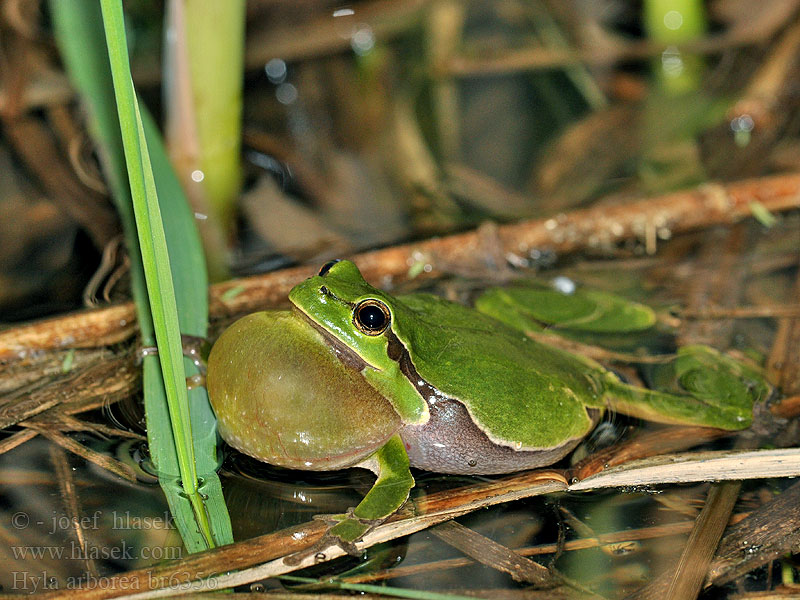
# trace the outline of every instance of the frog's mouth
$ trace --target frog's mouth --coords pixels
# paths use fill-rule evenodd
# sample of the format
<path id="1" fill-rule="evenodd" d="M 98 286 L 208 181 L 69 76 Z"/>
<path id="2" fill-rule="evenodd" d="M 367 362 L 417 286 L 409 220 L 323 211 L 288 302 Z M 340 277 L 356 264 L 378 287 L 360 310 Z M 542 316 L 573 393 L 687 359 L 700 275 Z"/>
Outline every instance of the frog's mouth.
<path id="1" fill-rule="evenodd" d="M 360 372 L 366 368 L 374 368 L 365 361 L 365 360 L 349 347 L 333 335 L 322 326 L 297 307 L 293 305 L 292 310 L 321 334 L 325 342 L 336 354 L 340 361 L 348 367 Z"/>

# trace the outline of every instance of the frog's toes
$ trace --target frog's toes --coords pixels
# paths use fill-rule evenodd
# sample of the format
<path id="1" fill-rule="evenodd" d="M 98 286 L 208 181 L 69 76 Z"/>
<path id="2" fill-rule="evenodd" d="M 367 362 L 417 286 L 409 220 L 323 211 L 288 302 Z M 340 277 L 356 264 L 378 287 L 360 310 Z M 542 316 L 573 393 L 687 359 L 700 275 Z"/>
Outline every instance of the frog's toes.
<path id="1" fill-rule="evenodd" d="M 362 553 L 358 548 L 354 542 L 344 540 L 338 536 L 333 534 L 329 530 L 319 542 L 320 546 L 319 551 L 314 555 L 318 557 L 318 562 L 325 560 L 325 551 L 329 548 L 334 547 L 338 547 L 345 551 L 349 556 L 360 557 Z"/>
<path id="2" fill-rule="evenodd" d="M 356 542 L 360 541 L 366 533 L 382 522 L 382 520 L 373 520 L 361 519 L 353 515 L 352 508 L 345 514 L 314 515 L 314 519 L 324 521 L 330 527 L 319 540 L 309 548 L 284 559 L 287 565 L 296 566 L 311 556 L 315 556 L 315 562 L 322 562 L 327 559 L 328 549 L 332 547 L 339 547 L 349 555 L 359 557 L 363 553 L 356 547 Z"/>
<path id="3" fill-rule="evenodd" d="M 354 545 L 376 526 L 382 523 L 384 519 L 367 519 L 356 516 L 353 508 L 349 508 L 346 514 L 324 515 L 318 515 L 313 518 L 325 521 L 330 527 L 320 542 L 328 546 L 335 545 L 341 548 L 350 555 L 357 556 L 361 554 Z"/>

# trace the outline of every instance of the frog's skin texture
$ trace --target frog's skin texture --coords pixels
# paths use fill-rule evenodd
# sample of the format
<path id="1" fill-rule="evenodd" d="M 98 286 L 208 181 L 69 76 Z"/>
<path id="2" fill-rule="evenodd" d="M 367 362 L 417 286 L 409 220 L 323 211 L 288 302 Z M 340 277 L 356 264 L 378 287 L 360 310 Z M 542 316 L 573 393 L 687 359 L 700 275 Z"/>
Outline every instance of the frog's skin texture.
<path id="1" fill-rule="evenodd" d="M 210 400 L 217 416 L 220 434 L 233 447 L 249 455 L 274 465 L 309 470 L 329 470 L 355 466 L 372 470 L 379 479 L 358 506 L 347 514 L 332 517 L 335 523 L 320 543 L 320 549 L 332 543 L 339 544 L 351 553 L 356 554 L 354 543 L 375 525 L 399 509 L 406 500 L 414 482 L 403 443 L 397 433 L 403 424 L 390 403 L 365 381 L 356 366 L 341 358 L 336 347 L 325 343 L 322 334 L 296 311 L 271 311 L 252 314 L 237 321 L 221 335 L 210 352 L 206 381 Z"/>
<path id="2" fill-rule="evenodd" d="M 464 405 L 470 421 L 495 445 L 519 452 L 548 452 L 553 458 L 564 454 L 596 424 L 592 413 L 610 406 L 625 413 L 667 423 L 692 423 L 737 430 L 750 424 L 753 397 L 728 407 L 724 398 L 684 396 L 628 386 L 596 362 L 537 342 L 494 318 L 429 294 L 416 294 L 394 297 L 365 283 L 354 263 L 342 261 L 324 266 L 320 274 L 297 285 L 290 293 L 291 302 L 325 333 L 326 340 L 353 356 L 350 362 L 363 361 L 362 374 L 371 385 L 389 399 L 407 427 L 400 433 L 410 447 L 436 437 L 440 438 L 422 448 L 408 448 L 413 457 L 436 456 L 432 449 L 443 438 L 477 440 L 466 423 L 444 435 L 440 418 L 429 429 L 419 429 L 414 436 L 407 434 L 412 426 L 423 427 L 431 420 L 431 409 L 446 398 Z M 473 473 L 468 458 L 460 468 L 443 452 L 438 471 Z M 381 326 L 372 331 L 359 322 L 359 312 L 363 306 L 378 306 L 384 317 L 372 307 L 367 315 Z M 520 468 L 512 463 L 504 472 Z"/>
<path id="3" fill-rule="evenodd" d="M 473 423 L 496 445 L 527 451 L 549 450 L 585 436 L 594 424 L 586 406 L 603 407 L 601 378 L 607 373 L 597 364 L 532 341 L 525 334 L 473 310 L 428 294 L 417 294 L 395 298 L 366 284 L 353 263 L 342 261 L 335 264 L 322 276 L 313 277 L 295 287 L 290 294 L 290 301 L 321 329 L 364 361 L 362 373 L 369 383 L 389 399 L 406 425 L 424 425 L 430 418 L 429 402 L 439 396 L 457 400 L 465 406 Z M 364 303 L 378 301 L 389 310 L 390 326 L 379 335 L 365 335 L 354 323 L 354 309 Z"/>
<path id="4" fill-rule="evenodd" d="M 358 464 L 384 445 L 400 429 L 401 421 L 389 402 L 368 385 L 358 372 L 339 360 L 318 331 L 295 313 L 288 311 L 258 312 L 242 318 L 226 330 L 212 348 L 208 362 L 207 387 L 218 421 L 221 436 L 234 448 L 271 464 L 291 468 L 318 470 L 340 469 Z"/>
<path id="5" fill-rule="evenodd" d="M 612 333 L 621 334 L 646 330 L 656 324 L 656 315 L 652 308 L 603 291 L 579 288 L 563 291 L 552 285 L 529 282 L 523 286 L 488 289 L 475 300 L 476 309 L 514 328 L 529 331 L 538 331 L 555 326 L 561 331 L 576 331 L 596 333 Z"/>
<path id="6" fill-rule="evenodd" d="M 227 329 L 215 344 L 209 358 L 207 386 L 219 423 L 220 434 L 231 446 L 244 453 L 274 465 L 307 470 L 333 470 L 359 465 L 399 431 L 413 467 L 436 472 L 459 474 L 488 474 L 512 472 L 551 464 L 572 450 L 581 438 L 571 439 L 549 450 L 520 451 L 493 443 L 472 421 L 464 406 L 431 388 L 429 392 L 429 420 L 423 425 L 404 425 L 388 401 L 366 382 L 359 372 L 364 364 L 344 362 L 339 346 L 326 344 L 322 333 L 296 312 L 271 310 L 246 316 Z"/>
<path id="7" fill-rule="evenodd" d="M 652 390 L 628 385 L 596 362 L 541 343 L 496 318 L 431 295 L 417 294 L 394 297 L 369 285 L 352 262 L 340 261 L 326 264 L 317 275 L 299 284 L 289 293 L 295 310 L 253 314 L 238 321 L 222 335 L 211 351 L 207 377 L 209 396 L 219 419 L 221 435 L 233 446 L 266 462 L 287 467 L 324 470 L 357 465 L 375 471 L 379 480 L 355 510 L 338 517 L 328 536 L 353 552 L 352 543 L 403 505 L 413 484 L 408 465 L 444 473 L 475 474 L 505 473 L 550 464 L 565 455 L 594 427 L 605 407 L 654 421 L 742 429 L 751 423 L 753 402 L 764 398 L 770 390 L 759 373 L 705 346 L 682 347 L 673 361 L 664 366 L 663 385 Z M 505 294 L 499 309 L 486 299 L 483 308 L 504 312 L 511 307 Z M 586 317 L 572 315 L 571 322 L 586 325 Z"/>
<path id="8" fill-rule="evenodd" d="M 572 451 L 581 439 L 570 439 L 554 448 L 531 451 L 515 450 L 507 446 L 495 444 L 471 419 L 464 405 L 455 400 L 441 397 L 429 403 L 430 419 L 423 425 L 405 425 L 399 432 L 404 443 L 412 466 L 422 469 L 441 473 L 478 475 L 508 473 L 550 465 Z M 595 423 L 601 411 L 590 411 Z"/>

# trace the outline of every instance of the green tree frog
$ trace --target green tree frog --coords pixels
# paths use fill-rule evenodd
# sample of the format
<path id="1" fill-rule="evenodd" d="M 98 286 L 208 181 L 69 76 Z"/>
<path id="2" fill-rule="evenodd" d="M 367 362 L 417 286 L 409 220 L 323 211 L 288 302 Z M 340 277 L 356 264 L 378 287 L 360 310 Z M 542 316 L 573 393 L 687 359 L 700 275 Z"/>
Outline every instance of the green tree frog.
<path id="1" fill-rule="evenodd" d="M 256 313 L 240 320 L 225 331 L 213 347 L 209 357 L 207 385 L 223 438 L 233 447 L 271 464 L 294 468 L 323 470 L 357 466 L 373 469 L 379 479 L 358 507 L 339 517 L 329 533 L 339 543 L 352 544 L 374 525 L 395 512 L 406 500 L 414 483 L 408 466 L 443 473 L 466 474 L 497 474 L 544 466 L 564 457 L 590 432 L 606 408 L 658 422 L 696 424 L 733 430 L 751 425 L 753 403 L 767 395 L 768 387 L 757 371 L 704 346 L 683 347 L 670 366 L 676 389 L 661 391 L 630 386 L 595 361 L 538 342 L 511 326 L 513 306 L 505 294 L 495 303 L 489 293 L 477 306 L 500 319 L 427 293 L 392 296 L 368 284 L 352 261 L 331 261 L 317 274 L 294 287 L 289 295 L 293 310 Z"/>

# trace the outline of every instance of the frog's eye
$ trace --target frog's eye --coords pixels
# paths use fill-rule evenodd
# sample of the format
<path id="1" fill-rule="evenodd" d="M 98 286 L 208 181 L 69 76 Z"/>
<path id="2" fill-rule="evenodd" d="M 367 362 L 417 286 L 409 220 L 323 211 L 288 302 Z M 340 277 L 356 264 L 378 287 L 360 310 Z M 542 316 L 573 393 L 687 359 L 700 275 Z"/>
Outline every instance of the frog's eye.
<path id="1" fill-rule="evenodd" d="M 367 335 L 374 336 L 379 335 L 385 331 L 390 322 L 390 312 L 387 306 L 383 302 L 373 299 L 366 299 L 359 303 L 355 308 L 353 314 L 353 321 L 357 328 L 363 333 Z"/>
<path id="2" fill-rule="evenodd" d="M 334 259 L 324 264 L 320 269 L 318 273 L 318 276 L 322 276 L 326 275 L 333 265 L 341 261 L 341 259 Z"/>

